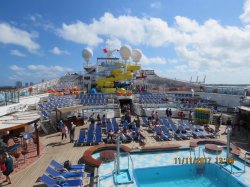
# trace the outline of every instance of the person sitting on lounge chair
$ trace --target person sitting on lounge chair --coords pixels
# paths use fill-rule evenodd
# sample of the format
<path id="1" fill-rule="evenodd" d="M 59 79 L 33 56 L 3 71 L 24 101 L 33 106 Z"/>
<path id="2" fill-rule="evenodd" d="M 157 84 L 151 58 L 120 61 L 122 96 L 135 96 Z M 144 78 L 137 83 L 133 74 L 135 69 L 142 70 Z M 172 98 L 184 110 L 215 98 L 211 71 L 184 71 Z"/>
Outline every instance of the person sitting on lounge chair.
<path id="1" fill-rule="evenodd" d="M 155 126 L 160 126 L 160 124 L 157 118 L 155 121 Z"/>
<path id="2" fill-rule="evenodd" d="M 114 132 L 111 130 L 110 129 L 108 133 L 107 140 L 110 142 L 114 142 Z"/>
<path id="3" fill-rule="evenodd" d="M 204 127 L 205 131 L 212 133 L 216 132 L 213 130 L 215 129 L 210 128 L 209 125 L 205 125 Z"/>

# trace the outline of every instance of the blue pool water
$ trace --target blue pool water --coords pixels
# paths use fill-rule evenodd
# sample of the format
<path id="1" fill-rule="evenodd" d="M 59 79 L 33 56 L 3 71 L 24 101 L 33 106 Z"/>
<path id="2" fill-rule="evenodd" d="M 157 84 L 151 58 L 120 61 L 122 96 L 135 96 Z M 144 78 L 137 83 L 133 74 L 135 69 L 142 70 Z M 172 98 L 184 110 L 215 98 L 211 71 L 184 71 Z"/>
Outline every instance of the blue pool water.
<path id="1" fill-rule="evenodd" d="M 244 186 L 237 181 L 237 179 L 233 177 L 227 172 L 217 165 L 213 164 L 207 164 L 205 165 L 176 165 L 160 167 L 156 167 L 139 169 L 135 169 L 135 177 L 137 186 L 144 187 L 164 187 L 168 186 L 175 187 L 234 187 L 240 187 Z"/>
<path id="2" fill-rule="evenodd" d="M 248 165 L 246 168 L 246 172 L 230 175 L 229 179 L 226 177 L 219 178 L 218 176 L 224 176 L 224 173 L 229 173 L 219 165 L 215 165 L 217 155 L 207 152 L 205 152 L 205 157 L 211 157 L 211 161 L 206 168 L 204 175 L 199 175 L 187 173 L 183 171 L 191 172 L 193 164 L 183 164 L 175 163 L 176 158 L 185 158 L 190 157 L 189 149 L 179 149 L 177 150 L 167 151 L 163 151 L 140 153 L 130 153 L 134 164 L 134 175 L 135 181 L 140 181 L 125 185 L 126 187 L 149 186 L 161 186 L 159 179 L 155 179 L 147 177 L 143 177 L 144 181 L 140 180 L 140 176 L 138 177 L 137 173 L 140 171 L 145 171 L 151 168 L 157 168 L 158 174 L 162 175 L 162 173 L 167 175 L 171 175 L 174 171 L 172 167 L 180 168 L 177 173 L 185 175 L 177 179 L 174 174 L 173 177 L 168 180 L 162 182 L 168 182 L 170 183 L 162 185 L 163 186 L 167 186 L 174 187 L 174 183 L 189 184 L 190 187 L 194 186 L 205 187 L 203 184 L 210 184 L 209 187 L 213 187 L 215 186 L 220 187 L 228 186 L 219 182 L 220 181 L 231 180 L 230 176 L 233 177 L 232 180 L 236 178 L 247 187 L 250 186 L 250 168 Z M 114 162 L 108 162 L 101 165 L 98 170 L 99 178 L 99 187 L 114 187 L 116 186 L 113 181 L 113 177 L 112 173 L 114 169 Z M 243 161 L 236 159 L 234 163 L 233 171 L 238 171 L 237 167 L 238 168 L 243 169 Z M 128 165 L 128 161 L 127 157 L 121 157 L 120 161 L 121 169 L 125 169 Z M 165 167 L 171 168 L 170 171 L 159 172 L 158 170 Z M 219 155 L 219 157 L 224 158 L 226 157 L 226 153 L 224 149 Z M 198 146 L 195 150 L 196 154 L 196 157 L 202 157 L 203 154 L 199 155 L 199 150 Z M 95 153 L 92 157 L 99 158 L 99 153 Z M 201 154 L 204 149 L 204 146 L 201 146 Z M 218 166 L 219 168 L 213 168 L 213 165 Z M 228 165 L 227 168 L 229 170 L 232 168 Z M 130 167 L 130 171 L 132 174 L 132 170 Z M 181 178 L 183 181 L 178 180 Z M 160 183 L 154 183 L 156 181 Z M 228 187 L 234 187 L 233 185 Z M 194 157 L 193 153 L 191 156 Z M 214 175 L 210 175 L 213 173 Z M 192 185 L 190 184 L 192 181 Z M 208 173 L 206 172 L 211 171 Z"/>

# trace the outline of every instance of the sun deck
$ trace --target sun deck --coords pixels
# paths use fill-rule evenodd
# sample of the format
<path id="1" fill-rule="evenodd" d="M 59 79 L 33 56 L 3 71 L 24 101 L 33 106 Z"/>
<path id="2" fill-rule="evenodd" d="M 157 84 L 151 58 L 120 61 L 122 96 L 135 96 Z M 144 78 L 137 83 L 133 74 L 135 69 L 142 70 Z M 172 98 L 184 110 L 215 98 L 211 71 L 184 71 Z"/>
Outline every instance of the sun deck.
<path id="1" fill-rule="evenodd" d="M 12 186 L 26 187 L 29 186 L 46 186 L 39 182 L 39 177 L 44 173 L 51 160 L 54 159 L 60 162 L 64 162 L 66 160 L 70 160 L 74 164 L 80 162 L 80 163 L 84 162 L 83 157 L 84 152 L 88 149 L 91 148 L 92 151 L 96 150 L 101 147 L 105 147 L 105 144 L 101 144 L 96 147 L 92 146 L 76 146 L 68 141 L 62 142 L 61 139 L 60 133 L 53 133 L 55 134 L 48 135 L 40 138 L 41 143 L 46 146 L 45 153 L 41 155 L 41 156 L 37 161 L 18 173 L 11 175 L 12 182 Z M 156 141 L 152 134 L 148 132 L 146 127 L 142 127 L 142 132 L 146 139 L 146 144 L 143 148 L 138 142 L 131 142 L 124 145 L 132 150 L 136 150 L 140 149 L 142 150 L 155 149 L 153 148 L 160 149 L 175 148 L 180 146 L 183 147 L 189 147 L 192 142 L 196 142 L 197 144 L 198 139 L 192 140 L 184 140 L 160 141 Z M 84 186 L 93 185 L 93 178 L 85 177 L 84 180 Z M 87 168 L 87 172 L 93 172 L 94 168 L 88 165 Z M 218 141 L 226 141 L 226 136 L 222 135 Z M 83 127 L 76 127 L 76 136 L 78 135 L 80 130 Z M 224 126 L 221 127 L 221 132 L 225 131 L 224 130 Z"/>

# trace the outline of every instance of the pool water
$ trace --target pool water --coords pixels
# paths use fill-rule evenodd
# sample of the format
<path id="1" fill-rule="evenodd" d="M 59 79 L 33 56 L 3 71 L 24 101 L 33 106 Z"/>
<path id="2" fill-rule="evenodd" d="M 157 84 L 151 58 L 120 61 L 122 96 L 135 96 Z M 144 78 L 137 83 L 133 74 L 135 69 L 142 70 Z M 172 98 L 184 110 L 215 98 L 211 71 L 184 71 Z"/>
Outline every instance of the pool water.
<path id="1" fill-rule="evenodd" d="M 219 167 L 218 165 L 212 164 L 208 164 L 204 165 L 178 165 L 159 167 L 147 168 L 139 169 L 135 169 L 135 177 L 137 185 L 141 187 L 164 187 L 168 186 L 175 187 L 242 187 L 243 185 L 241 184 L 233 177 L 227 172 Z"/>
<path id="2" fill-rule="evenodd" d="M 183 164 L 175 163 L 176 158 L 185 158 L 190 157 L 190 152 L 189 149 L 177 149 L 179 150 L 163 151 L 150 152 L 140 153 L 130 153 L 134 164 L 134 178 L 136 179 L 134 183 L 123 185 L 128 187 L 147 186 L 160 186 L 161 182 L 156 179 L 151 178 L 147 177 L 143 177 L 143 180 L 140 180 L 140 174 L 138 178 L 137 172 L 153 168 L 157 168 L 158 173 L 161 174 L 158 170 L 163 167 L 179 167 L 180 169 L 177 173 L 182 173 L 184 176 L 184 170 L 187 168 L 186 172 L 193 169 L 187 167 L 194 167 L 194 164 Z M 222 175 L 223 171 L 227 172 L 219 165 L 215 164 L 217 155 L 205 151 L 205 157 L 211 157 L 210 164 L 205 164 L 209 166 L 205 168 L 205 175 L 189 174 L 185 173 L 185 176 L 179 178 L 186 181 L 182 181 L 185 184 L 192 182 L 192 185 L 187 185 L 191 187 L 199 184 L 202 187 L 206 187 L 202 184 L 208 184 L 212 181 L 214 184 L 211 183 L 211 187 L 214 186 L 222 187 L 226 186 L 220 185 L 218 176 Z M 116 186 L 114 183 L 112 173 L 114 169 L 114 162 L 108 162 L 101 165 L 98 170 L 99 178 L 99 187 L 112 187 Z M 245 173 L 239 173 L 233 175 L 229 174 L 245 185 L 250 187 L 250 167 L 248 165 Z M 169 186 L 174 187 L 174 183 L 178 183 L 181 181 L 174 175 L 166 181 L 170 182 L 162 186 Z M 122 156 L 120 160 L 120 168 L 123 169 L 128 168 L 128 161 L 127 157 Z M 199 147 L 195 148 L 196 157 L 203 157 L 203 150 L 206 150 L 202 145 L 199 152 Z M 235 169 L 239 168 L 243 170 L 244 163 L 240 160 L 235 160 L 234 165 L 238 168 L 232 168 L 236 171 L 238 171 Z M 222 158 L 226 158 L 226 153 L 224 149 L 218 156 Z M 216 173 L 216 176 L 207 175 L 206 171 L 210 169 L 211 166 L 211 173 Z M 167 175 L 171 175 L 173 172 L 171 168 L 167 173 L 164 171 Z M 95 159 L 99 157 L 99 153 L 92 155 Z M 213 165 L 218 166 L 220 170 L 212 168 L 212 164 Z M 192 153 L 191 157 L 195 158 L 194 157 L 194 153 Z M 232 167 L 227 166 L 229 171 Z M 131 166 L 130 168 L 130 172 L 133 173 Z M 215 178 L 218 181 L 214 182 Z M 227 177 L 223 178 L 225 181 Z M 153 183 L 157 181 L 160 183 Z"/>

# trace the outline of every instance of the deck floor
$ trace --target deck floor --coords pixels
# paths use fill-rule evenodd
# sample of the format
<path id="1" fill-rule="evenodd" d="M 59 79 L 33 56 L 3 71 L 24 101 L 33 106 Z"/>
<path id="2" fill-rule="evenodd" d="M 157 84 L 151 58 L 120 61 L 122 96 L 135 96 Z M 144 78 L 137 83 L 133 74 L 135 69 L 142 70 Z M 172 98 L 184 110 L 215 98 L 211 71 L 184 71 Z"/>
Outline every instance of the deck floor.
<path id="1" fill-rule="evenodd" d="M 26 187 L 33 187 L 31 186 L 40 187 L 46 186 L 39 182 L 39 178 L 44 172 L 52 159 L 54 159 L 60 162 L 64 162 L 66 160 L 71 160 L 72 164 L 76 164 L 82 156 L 84 152 L 90 146 L 84 146 L 74 147 L 74 143 L 68 143 L 69 139 L 63 142 L 62 143 L 60 133 L 56 133 L 54 134 L 41 137 L 41 141 L 46 147 L 45 152 L 38 161 L 21 171 L 15 174 L 11 175 L 12 184 L 8 185 L 5 183 L 1 184 L 0 186 Z M 189 140 L 185 140 L 179 141 L 175 140 L 169 141 L 163 141 L 159 142 L 155 140 L 152 133 L 149 133 L 145 127 L 143 127 L 142 132 L 146 137 L 146 146 L 152 146 L 157 145 L 157 146 L 169 144 L 179 144 L 183 146 L 189 146 Z M 133 149 L 137 149 L 140 147 L 138 143 L 133 142 L 126 145 Z M 86 177 L 84 180 L 84 186 L 91 186 L 90 179 Z M 75 134 L 76 135 L 75 140 L 80 132 L 79 131 L 81 127 L 77 127 Z M 219 140 L 226 140 L 226 135 L 222 135 Z M 225 131 L 224 130 L 224 126 L 221 127 L 221 132 Z"/>

